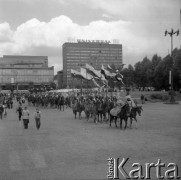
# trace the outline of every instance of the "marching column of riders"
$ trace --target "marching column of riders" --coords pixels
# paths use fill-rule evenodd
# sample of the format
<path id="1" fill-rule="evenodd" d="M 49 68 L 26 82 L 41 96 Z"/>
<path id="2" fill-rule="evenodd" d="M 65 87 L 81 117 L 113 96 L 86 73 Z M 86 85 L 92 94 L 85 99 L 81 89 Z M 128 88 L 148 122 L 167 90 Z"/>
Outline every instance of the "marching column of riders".
<path id="1" fill-rule="evenodd" d="M 34 118 L 36 123 L 37 130 L 38 128 L 39 130 L 41 123 L 40 124 L 41 113 L 38 108 L 56 108 L 61 111 L 62 109 L 64 112 L 64 106 L 72 108 L 75 119 L 78 113 L 80 119 L 81 117 L 81 113 L 84 112 L 86 117 L 87 121 L 92 117 L 95 123 L 110 122 L 110 126 L 114 120 L 116 128 L 117 126 L 117 120 L 120 119 L 120 128 L 122 128 L 122 122 L 125 121 L 125 130 L 127 127 L 127 122 L 130 118 L 130 129 L 132 124 L 133 118 L 136 122 L 136 128 L 137 126 L 137 114 L 141 116 L 142 106 L 137 105 L 136 101 L 133 100 L 130 95 L 126 96 L 124 101 L 119 98 L 116 98 L 116 96 L 106 97 L 89 95 L 91 96 L 83 96 L 79 95 L 74 97 L 73 95 L 64 97 L 62 94 L 50 93 L 38 93 L 36 94 L 32 94 L 16 95 L 16 99 L 19 105 L 16 111 L 18 115 L 19 120 L 23 119 L 24 127 L 26 129 L 28 128 L 29 120 L 29 111 L 26 105 L 23 109 L 22 103 L 23 105 L 27 99 L 29 106 L 33 106 L 37 109 L 34 114 Z M 5 114 L 7 108 L 13 108 L 13 96 L 0 95 L 4 98 L 3 101 L 2 106 L 0 106 L 0 118 L 2 118 L 4 112 Z"/>

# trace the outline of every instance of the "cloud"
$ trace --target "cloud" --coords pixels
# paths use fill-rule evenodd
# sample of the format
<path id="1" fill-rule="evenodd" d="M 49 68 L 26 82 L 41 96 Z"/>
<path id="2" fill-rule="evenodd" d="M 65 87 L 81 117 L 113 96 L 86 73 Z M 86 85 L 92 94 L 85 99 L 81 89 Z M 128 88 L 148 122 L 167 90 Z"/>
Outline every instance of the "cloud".
<path id="1" fill-rule="evenodd" d="M 62 15 L 57 17 L 53 18 L 48 22 L 39 21 L 37 18 L 31 19 L 24 23 L 18 26 L 16 30 L 12 31 L 9 24 L 7 22 L 0 24 L 0 55 L 2 56 L 6 54 L 27 55 L 45 55 L 49 56 L 49 65 L 55 65 L 55 71 L 62 69 L 62 46 L 70 37 L 73 39 L 79 39 L 102 40 L 109 40 L 118 39 L 121 44 L 123 44 L 123 60 L 125 64 L 129 63 L 133 64 L 138 61 L 146 55 L 150 55 L 154 53 L 157 46 L 163 50 L 164 46 L 162 41 L 156 37 L 150 35 L 145 33 L 145 29 L 141 29 L 139 25 L 131 21 L 124 21 L 120 20 L 110 21 L 109 22 L 102 20 L 95 21 L 91 22 L 87 25 L 80 25 L 74 22 L 67 16 Z"/>
<path id="2" fill-rule="evenodd" d="M 0 25 L 0 43 L 10 42 L 13 34 L 12 30 L 10 28 L 9 24 L 5 22 L 1 24 Z"/>

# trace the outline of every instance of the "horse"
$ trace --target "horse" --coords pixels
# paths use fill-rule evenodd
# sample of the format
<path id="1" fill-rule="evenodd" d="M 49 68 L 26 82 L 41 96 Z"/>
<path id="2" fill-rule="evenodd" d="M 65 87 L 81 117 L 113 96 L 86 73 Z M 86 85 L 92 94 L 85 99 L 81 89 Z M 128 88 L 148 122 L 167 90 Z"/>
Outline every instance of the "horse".
<path id="1" fill-rule="evenodd" d="M 102 122 L 103 110 L 103 102 L 99 100 L 100 101 L 97 101 L 96 105 L 97 109 L 97 113 L 98 121 L 99 123 L 99 116 L 101 118 L 101 122 Z"/>
<path id="2" fill-rule="evenodd" d="M 125 121 L 125 125 L 124 129 L 128 128 L 127 127 L 127 122 L 130 111 L 129 109 L 129 105 L 127 103 L 121 107 L 122 108 L 117 110 L 117 115 L 112 113 L 113 108 L 110 112 L 110 126 L 111 128 L 111 123 L 114 119 L 115 123 L 115 127 L 117 128 L 117 119 L 120 118 L 120 127 L 122 130 L 122 123 L 123 119 Z"/>
<path id="3" fill-rule="evenodd" d="M 72 105 L 73 112 L 75 116 L 75 120 L 76 119 L 77 111 L 79 114 L 79 119 L 81 119 L 81 113 L 84 109 L 84 104 L 80 101 L 76 102 Z"/>
<path id="4" fill-rule="evenodd" d="M 65 101 L 64 96 L 61 96 L 60 100 L 59 98 L 59 104 L 58 102 L 60 110 L 60 112 L 62 108 L 64 112 L 64 107 Z"/>
<path id="5" fill-rule="evenodd" d="M 88 121 L 91 115 L 92 111 L 92 104 L 88 101 L 86 101 L 84 105 L 84 110 L 87 120 Z"/>
<path id="6" fill-rule="evenodd" d="M 129 118 L 130 118 L 130 130 L 132 128 L 132 124 L 133 118 L 136 122 L 136 129 L 137 127 L 137 117 L 136 119 L 137 113 L 140 117 L 141 115 L 141 111 L 143 111 L 143 110 L 142 106 L 135 106 L 137 107 L 133 107 L 131 110 Z"/>

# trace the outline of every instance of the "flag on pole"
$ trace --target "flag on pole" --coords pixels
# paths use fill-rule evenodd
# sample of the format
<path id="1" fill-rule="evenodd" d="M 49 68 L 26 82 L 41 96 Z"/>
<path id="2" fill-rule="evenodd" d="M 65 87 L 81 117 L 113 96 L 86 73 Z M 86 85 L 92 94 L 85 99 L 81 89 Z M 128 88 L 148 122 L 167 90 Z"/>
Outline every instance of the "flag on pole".
<path id="1" fill-rule="evenodd" d="M 109 63 L 107 66 L 107 70 L 111 72 L 112 71 L 114 70 L 110 67 Z"/>
<path id="2" fill-rule="evenodd" d="M 83 79 L 89 80 L 93 79 L 93 76 L 91 74 L 87 73 L 87 70 L 85 68 L 81 68 L 81 75 L 85 78 Z"/>
<path id="3" fill-rule="evenodd" d="M 73 69 L 71 69 L 71 75 L 76 78 L 80 79 L 84 79 L 84 78 L 81 74 L 81 73 Z"/>
<path id="4" fill-rule="evenodd" d="M 104 68 L 103 64 L 101 68 L 101 73 L 104 75 L 106 79 L 113 78 L 116 76 L 116 73 L 112 73 Z"/>
<path id="5" fill-rule="evenodd" d="M 96 82 L 94 78 L 93 77 L 92 81 L 95 86 L 100 88 L 100 85 Z"/>
<path id="6" fill-rule="evenodd" d="M 123 84 L 124 84 L 123 79 L 123 75 L 119 73 L 117 73 L 115 77 L 115 78 L 117 81 L 122 83 Z"/>
<path id="7" fill-rule="evenodd" d="M 101 78 L 102 75 L 100 71 L 94 69 L 94 67 L 88 64 L 86 64 L 86 66 L 87 72 L 93 76 L 100 78 Z"/>

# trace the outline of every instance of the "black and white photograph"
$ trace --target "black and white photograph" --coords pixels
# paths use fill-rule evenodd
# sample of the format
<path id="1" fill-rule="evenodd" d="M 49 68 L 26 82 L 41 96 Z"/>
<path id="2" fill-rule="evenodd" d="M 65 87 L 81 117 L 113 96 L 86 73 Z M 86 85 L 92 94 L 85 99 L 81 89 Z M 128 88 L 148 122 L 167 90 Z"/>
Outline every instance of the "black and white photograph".
<path id="1" fill-rule="evenodd" d="M 181 0 L 0 0 L 0 180 L 95 180 L 116 179 L 125 180 L 129 179 L 172 180 L 181 179 Z"/>

